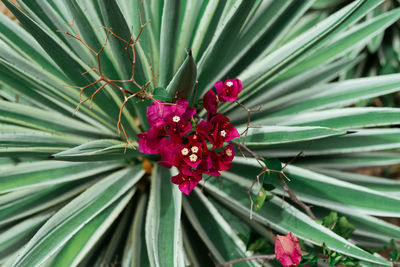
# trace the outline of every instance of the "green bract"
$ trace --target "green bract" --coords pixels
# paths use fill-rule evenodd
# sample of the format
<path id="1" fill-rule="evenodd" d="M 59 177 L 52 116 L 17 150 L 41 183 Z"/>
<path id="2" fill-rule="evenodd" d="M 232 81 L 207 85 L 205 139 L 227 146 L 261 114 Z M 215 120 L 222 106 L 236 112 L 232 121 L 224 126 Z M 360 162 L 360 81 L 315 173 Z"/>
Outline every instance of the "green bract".
<path id="1" fill-rule="evenodd" d="M 392 180 L 351 173 L 349 169 L 400 163 L 400 154 L 391 149 L 400 148 L 400 130 L 388 127 L 400 123 L 400 108 L 351 107 L 363 100 L 400 91 L 400 74 L 394 74 L 350 79 L 368 52 L 378 50 L 384 30 L 400 19 L 400 10 L 382 7 L 383 0 L 359 0 L 343 6 L 342 1 L 310 0 L 282 1 L 274 0 L 143 0 L 95 0 L 18 0 L 19 8 L 6 0 L 1 0 L 20 22 L 15 23 L 0 13 L 0 262 L 6 266 L 120 266 L 211 266 L 251 255 L 246 246 L 252 232 L 269 239 L 271 230 L 281 233 L 291 232 L 305 242 L 305 246 L 317 245 L 372 265 L 392 266 L 390 262 L 361 248 L 357 245 L 381 246 L 390 243 L 390 239 L 400 239 L 400 229 L 375 216 L 400 217 L 400 183 Z M 117 131 L 118 114 L 124 99 L 120 91 L 108 85 L 94 97 L 92 109 L 87 102 L 76 112 L 80 90 L 65 85 L 84 86 L 99 78 L 95 72 L 84 73 L 97 63 L 95 56 L 81 43 L 60 31 L 74 32 L 72 21 L 83 40 L 97 52 L 106 40 L 105 26 L 124 39 L 136 38 L 141 26 L 139 9 L 146 25 L 135 48 L 135 80 L 142 86 L 156 77 L 146 90 L 166 100 L 178 93 L 196 104 L 218 79 L 239 78 L 244 84 L 239 100 L 249 109 L 262 109 L 252 114 L 251 126 L 245 142 L 249 148 L 261 156 L 287 162 L 305 148 L 304 155 L 285 168 L 289 186 L 300 200 L 313 206 L 319 220 L 335 210 L 357 229 L 348 240 L 313 220 L 287 198 L 282 200 L 283 189 L 276 176 L 267 173 L 263 176 L 267 197 L 262 199 L 250 218 L 250 200 L 246 192 L 262 169 L 252 157 L 243 158 L 238 149 L 232 169 L 222 173 L 221 179 L 212 178 L 186 197 L 168 180 L 175 173 L 157 165 L 157 157 L 147 158 L 154 163 L 151 175 L 142 170 L 142 162 L 145 155 L 138 152 L 136 133 L 147 130 L 146 109 L 151 101 L 132 98 L 122 112 L 122 122 L 131 141 L 125 153 L 125 140 Z M 130 79 L 131 69 L 124 43 L 110 35 L 101 57 L 102 70 L 114 80 Z M 219 108 L 239 128 L 246 129 L 248 113 L 236 104 L 224 103 Z M 337 6 L 332 15 L 309 10 Z M 244 261 L 234 266 L 259 266 L 258 261 Z M 252 188 L 254 201 L 262 184 Z M 83 97 L 89 97 L 95 87 L 84 91 Z M 138 90 L 133 85 L 126 85 L 127 90 Z M 197 95 L 193 91 L 197 80 Z"/>

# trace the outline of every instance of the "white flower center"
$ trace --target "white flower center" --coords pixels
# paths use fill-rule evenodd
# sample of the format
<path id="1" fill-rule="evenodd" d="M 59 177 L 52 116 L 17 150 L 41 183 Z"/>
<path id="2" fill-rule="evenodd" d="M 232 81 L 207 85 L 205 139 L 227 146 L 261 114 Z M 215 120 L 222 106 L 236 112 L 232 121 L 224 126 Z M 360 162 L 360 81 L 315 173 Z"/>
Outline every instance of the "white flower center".
<path id="1" fill-rule="evenodd" d="M 228 157 L 232 156 L 232 150 L 230 149 L 226 149 L 225 153 L 226 151 L 226 155 L 230 156 Z"/>
<path id="2" fill-rule="evenodd" d="M 192 162 L 196 162 L 198 157 L 196 156 L 198 155 L 192 154 L 189 156 L 190 161 Z"/>
<path id="3" fill-rule="evenodd" d="M 183 148 L 181 151 L 182 155 L 188 155 L 189 151 L 187 148 Z"/>
<path id="4" fill-rule="evenodd" d="M 175 116 L 172 118 L 173 122 L 177 122 L 176 123 L 180 121 L 181 118 L 179 116 Z"/>
<path id="5" fill-rule="evenodd" d="M 192 153 L 197 153 L 199 150 L 200 149 L 196 146 L 193 146 L 191 149 Z"/>
<path id="6" fill-rule="evenodd" d="M 233 84 L 233 82 L 229 82 L 231 81 L 227 82 L 226 81 L 226 85 L 229 87 L 231 87 Z"/>
<path id="7" fill-rule="evenodd" d="M 227 133 L 226 132 L 225 130 L 222 130 L 220 133 L 221 136 L 224 137 L 225 137 Z"/>

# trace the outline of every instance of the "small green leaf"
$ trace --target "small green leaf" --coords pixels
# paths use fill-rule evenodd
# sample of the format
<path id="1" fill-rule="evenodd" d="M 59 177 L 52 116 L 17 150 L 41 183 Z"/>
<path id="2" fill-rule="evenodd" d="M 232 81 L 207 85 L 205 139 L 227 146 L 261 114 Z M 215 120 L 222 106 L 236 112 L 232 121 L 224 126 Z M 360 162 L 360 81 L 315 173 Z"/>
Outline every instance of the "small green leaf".
<path id="1" fill-rule="evenodd" d="M 186 99 L 192 101 L 191 95 L 195 93 L 194 91 L 197 75 L 197 71 L 196 64 L 194 61 L 191 50 L 189 51 L 185 60 L 180 67 L 168 85 L 166 90 L 167 90 L 171 98 L 181 98 Z"/>
<path id="2" fill-rule="evenodd" d="M 337 223 L 333 229 L 334 232 L 343 237 L 346 239 L 348 239 L 354 231 L 355 230 L 355 226 L 348 222 L 347 218 L 343 216 L 342 216 L 338 219 Z"/>
<path id="3" fill-rule="evenodd" d="M 324 217 L 322 221 L 322 225 L 323 225 L 328 228 L 332 229 L 335 225 L 337 223 L 338 217 L 337 212 L 330 212 L 330 214 L 328 216 Z"/>
<path id="4" fill-rule="evenodd" d="M 261 187 L 257 195 L 257 197 L 255 203 L 254 210 L 257 211 L 261 209 L 264 204 L 264 203 L 266 199 L 267 194 L 266 190 L 262 187 Z"/>
<path id="5" fill-rule="evenodd" d="M 153 98 L 167 102 L 167 101 L 171 101 L 171 97 L 169 96 L 168 92 L 165 88 L 159 87 L 158 87 L 153 90 Z"/>
<path id="6" fill-rule="evenodd" d="M 271 181 L 275 180 L 275 182 L 278 178 L 278 173 L 273 171 L 269 171 L 265 173 L 268 177 L 268 179 L 264 179 L 267 177 L 264 175 L 263 176 L 263 186 L 266 190 L 270 191 L 274 189 L 275 188 L 271 183 Z M 266 166 L 269 170 L 281 171 L 282 169 L 282 163 L 276 158 L 268 158 L 264 160 L 264 162 Z"/>

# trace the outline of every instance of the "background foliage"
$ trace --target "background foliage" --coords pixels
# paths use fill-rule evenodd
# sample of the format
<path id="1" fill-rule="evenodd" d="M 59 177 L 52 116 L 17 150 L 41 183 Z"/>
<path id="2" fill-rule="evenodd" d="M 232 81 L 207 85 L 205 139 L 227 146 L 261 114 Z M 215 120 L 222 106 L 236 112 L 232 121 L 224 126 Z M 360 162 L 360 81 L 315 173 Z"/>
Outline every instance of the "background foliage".
<path id="1" fill-rule="evenodd" d="M 400 130 L 392 126 L 400 124 L 400 114 L 394 94 L 400 90 L 399 57 L 398 2 L 375 0 L 344 1 L 308 0 L 284 1 L 230 0 L 144 1 L 141 9 L 144 21 L 149 22 L 136 46 L 135 79 L 142 85 L 159 75 L 148 91 L 156 87 L 167 88 L 170 93 L 179 85 L 198 79 L 198 96 L 207 91 L 216 80 L 239 77 L 245 85 L 240 99 L 247 108 L 261 110 L 252 114 L 251 125 L 263 127 L 250 129 L 245 144 L 277 169 L 304 150 L 304 156 L 295 160 L 285 170 L 290 179 L 288 185 L 300 200 L 310 205 L 318 220 L 313 220 L 295 203 L 286 197 L 277 177 L 266 174 L 263 184 L 255 186 L 252 191 L 254 200 L 261 189 L 271 196 L 258 202 L 260 206 L 250 219 L 250 201 L 246 192 L 261 170 L 253 158 L 243 158 L 238 152 L 232 169 L 223 173 L 221 179 L 210 179 L 188 197 L 182 195 L 170 181 L 171 172 L 154 163 L 151 175 L 141 168 L 144 157 L 134 147 L 137 133 L 147 129 L 145 110 L 150 101 L 132 100 L 124 110 L 122 119 L 132 143 L 124 154 L 125 141 L 117 132 L 116 124 L 123 99 L 119 92 L 108 86 L 95 97 L 92 109 L 84 105 L 72 116 L 79 101 L 79 90 L 64 85 L 84 86 L 96 80 L 96 73 L 81 74 L 96 64 L 96 58 L 82 44 L 57 30 L 74 32 L 67 23 L 74 22 L 85 42 L 98 52 L 107 35 L 99 25 L 107 27 L 126 40 L 140 31 L 139 1 L 105 0 L 95 1 L 73 0 L 18 0 L 18 7 L 6 0 L 1 0 L 18 20 L 19 25 L 0 13 L 0 262 L 5 266 L 101 266 L 115 264 L 125 266 L 209 266 L 260 253 L 272 253 L 273 234 L 291 232 L 303 241 L 303 250 L 308 252 L 303 263 L 314 264 L 321 257 L 330 263 L 393 266 L 389 260 L 373 252 L 384 246 L 394 248 L 400 237 L 400 228 L 380 218 L 400 216 L 400 183 L 396 180 L 353 173 L 356 168 L 400 164 Z M 119 40 L 111 37 L 101 57 L 103 71 L 115 80 L 129 78 L 130 63 Z M 237 126 L 246 127 L 247 113 L 238 106 L 225 104 L 221 108 Z M 260 266 L 259 261 L 243 261 L 236 266 Z M 392 249 L 391 260 L 399 261 L 399 253 Z M 268 260 L 265 265 L 277 266 L 277 262 Z M 184 51 L 191 48 L 192 56 Z"/>

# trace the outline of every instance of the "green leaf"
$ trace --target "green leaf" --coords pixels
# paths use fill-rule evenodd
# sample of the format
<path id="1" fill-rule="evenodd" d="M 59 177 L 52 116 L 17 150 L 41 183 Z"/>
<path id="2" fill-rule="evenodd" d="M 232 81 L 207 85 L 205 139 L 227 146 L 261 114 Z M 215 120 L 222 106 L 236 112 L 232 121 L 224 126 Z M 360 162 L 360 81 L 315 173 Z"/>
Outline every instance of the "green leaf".
<path id="1" fill-rule="evenodd" d="M 192 91 L 196 88 L 195 87 L 197 72 L 196 65 L 193 58 L 191 50 L 189 50 L 185 60 L 180 67 L 168 85 L 166 89 L 168 92 L 171 99 L 183 98 L 187 100 L 191 103 L 193 98 L 190 96 L 196 93 Z"/>
<path id="2" fill-rule="evenodd" d="M 1 195 L 0 198 L 0 226 L 3 226 L 20 219 L 45 210 L 54 210 L 60 204 L 70 199 L 80 193 L 93 183 L 93 179 L 90 181 L 82 184 L 82 181 L 65 183 L 49 187 L 41 188 L 36 188 L 17 191 Z"/>
<path id="3" fill-rule="evenodd" d="M 306 215 L 287 203 L 282 201 L 279 197 L 274 197 L 271 201 L 265 203 L 263 208 L 256 213 L 253 213 L 253 220 L 280 232 L 291 232 L 299 238 L 320 246 L 325 243 L 327 247 L 346 255 L 385 266 L 391 266 L 389 262 L 376 257 L 362 250 L 353 244 L 324 227 L 316 223 Z M 221 180 L 221 185 L 224 190 L 220 190 L 209 182 L 205 184 L 206 189 L 211 195 L 230 209 L 244 217 L 248 217 L 250 213 L 250 202 L 246 192 L 251 185 L 251 181 L 238 177 L 232 177 L 224 174 L 224 179 Z"/>
<path id="4" fill-rule="evenodd" d="M 205 196 L 196 189 L 195 190 L 196 194 L 188 199 L 184 199 L 183 206 L 185 212 L 188 218 L 198 235 L 208 248 L 214 259 L 217 263 L 222 264 L 227 261 L 246 256 L 246 246 L 244 243 L 233 230 L 230 225 L 221 215 L 216 208 Z M 256 266 L 252 261 L 246 261 L 238 264 L 238 266 Z"/>
<path id="5" fill-rule="evenodd" d="M 215 74 L 220 72 L 221 68 L 227 62 L 234 46 L 238 38 L 237 35 L 250 12 L 256 0 L 243 0 L 237 3 L 232 8 L 225 19 L 223 24 L 220 29 L 217 29 L 216 33 L 198 64 L 199 80 L 200 89 L 206 90 L 210 87 L 212 83 L 216 81 Z"/>
<path id="6" fill-rule="evenodd" d="M 355 47 L 366 44 L 373 37 L 382 32 L 388 27 L 398 20 L 400 16 L 400 9 L 389 11 L 373 19 L 360 24 L 343 33 L 338 36 L 326 46 L 315 53 L 310 57 L 288 70 L 278 78 L 284 80 L 292 76 L 303 72 L 315 66 L 321 65 L 325 62 L 336 58 L 344 54 Z"/>
<path id="7" fill-rule="evenodd" d="M 265 190 L 263 187 L 260 187 L 260 189 L 257 195 L 256 202 L 255 200 L 254 210 L 257 211 L 261 209 L 265 202 L 266 202 L 270 201 L 273 197 L 274 195 Z"/>
<path id="8" fill-rule="evenodd" d="M 392 196 L 364 187 L 339 180 L 304 169 L 292 166 L 286 167 L 286 173 L 291 180 L 288 184 L 291 189 L 295 192 L 299 199 L 308 202 L 333 209 L 339 211 L 344 210 L 348 212 L 355 209 L 359 212 L 379 216 L 399 216 L 400 198 Z M 319 190 L 324 187 L 324 191 Z"/>
<path id="9" fill-rule="evenodd" d="M 122 161 L 92 162 L 86 162 L 74 163 L 58 161 L 39 161 L 35 162 L 29 162 L 17 164 L 11 167 L 2 169 L 0 176 L 0 193 L 15 191 L 23 189 L 40 188 L 46 188 L 47 186 L 85 178 L 103 173 L 123 166 Z"/>
<path id="10" fill-rule="evenodd" d="M 296 165 L 301 166 L 316 167 L 320 168 L 347 169 L 352 169 L 361 167 L 365 167 L 384 166 L 398 164 L 400 163 L 400 154 L 395 153 L 381 152 L 369 152 L 367 153 L 357 153 L 340 155 L 326 156 L 323 157 L 319 156 L 312 157 L 302 158 L 296 160 Z"/>
<path id="11" fill-rule="evenodd" d="M 0 109 L 1 113 L 0 117 L 0 121 L 43 131 L 54 132 L 54 131 L 72 133 L 81 135 L 100 136 L 105 135 L 112 136 L 116 135 L 104 126 L 100 129 L 77 120 L 57 113 L 44 110 L 26 105 L 8 102 L 0 100 Z"/>
<path id="12" fill-rule="evenodd" d="M 314 155 L 325 155 L 349 153 L 394 149 L 400 147 L 400 130 L 396 129 L 359 129 L 357 132 L 335 138 L 332 138 L 324 140 L 316 140 L 311 143 L 309 142 L 300 142 L 293 144 L 272 145 L 264 148 L 254 147 L 258 154 L 262 156 L 272 156 L 279 157 L 294 156 L 305 149 L 304 153 L 309 156 Z"/>
<path id="13" fill-rule="evenodd" d="M 127 147 L 127 143 L 122 142 L 117 140 L 109 139 L 99 139 L 81 145 L 68 150 L 63 151 L 53 155 L 54 158 L 58 160 L 75 161 L 96 161 L 118 159 L 127 159 L 133 156 L 133 157 L 141 155 L 135 147 L 131 147 L 135 145 L 131 143 Z"/>
<path id="14" fill-rule="evenodd" d="M 321 169 L 317 168 L 312 168 L 313 171 L 332 177 L 345 181 L 371 189 L 376 191 L 380 191 L 390 193 L 396 193 L 400 192 L 400 181 L 394 179 L 390 179 L 381 177 L 372 176 L 355 173 L 338 171 L 336 170 Z"/>
<path id="15" fill-rule="evenodd" d="M 246 146 L 253 147 L 258 147 L 256 148 L 278 144 L 292 143 L 302 141 L 307 141 L 320 139 L 329 137 L 342 135 L 347 133 L 345 131 L 332 129 L 321 127 L 297 127 L 275 126 L 260 126 L 262 127 L 252 128 L 248 129 L 248 133 L 245 142 Z"/>
<path id="16" fill-rule="evenodd" d="M 272 185 L 271 181 L 278 178 L 278 172 L 268 171 L 262 176 L 262 180 L 263 186 L 266 190 L 270 191 L 274 189 Z M 276 158 L 266 158 L 268 159 L 264 159 L 265 166 L 270 170 L 281 171 L 282 169 L 282 165 L 281 161 Z"/>
<path id="17" fill-rule="evenodd" d="M 331 229 L 335 226 L 336 222 L 337 224 L 338 216 L 337 212 L 330 212 L 329 215 L 325 216 L 322 220 L 322 225 L 330 229 Z"/>
<path id="18" fill-rule="evenodd" d="M 171 100 L 171 96 L 170 98 L 168 91 L 164 88 L 160 87 L 158 87 L 153 90 L 153 98 L 156 99 L 161 100 L 167 102 Z"/>
<path id="19" fill-rule="evenodd" d="M 313 88 L 293 93 L 281 98 L 273 103 L 263 106 L 263 114 L 254 114 L 257 116 L 263 115 L 266 117 L 288 115 L 296 114 L 302 112 L 342 107 L 353 104 L 361 100 L 370 98 L 395 92 L 399 90 L 400 75 L 396 74 L 386 75 L 356 79 L 328 84 L 324 86 L 317 86 Z M 273 112 L 271 115 L 264 115 L 268 112 Z"/>
<path id="20" fill-rule="evenodd" d="M 87 9 L 85 7 L 86 14 L 83 10 L 84 7 L 82 7 L 78 4 L 77 0 L 72 0 L 70 1 L 66 1 L 65 4 L 73 17 L 74 23 L 79 30 L 79 32 L 83 39 L 94 51 L 98 51 L 102 48 L 103 44 L 102 37 L 105 41 L 106 36 L 99 31 L 93 28 L 95 24 L 88 19 L 93 19 Z M 108 49 L 104 49 L 102 53 L 101 62 L 102 71 L 110 77 L 118 77 L 118 74 L 121 78 L 121 74 L 117 73 L 118 69 L 116 61 L 110 54 Z M 100 23 L 96 24 L 100 26 Z"/>
<path id="21" fill-rule="evenodd" d="M 257 9 L 255 13 L 251 18 L 248 24 L 241 32 L 240 40 L 238 42 L 235 46 L 235 50 L 232 54 L 236 56 L 228 61 L 224 69 L 224 73 L 232 67 L 231 76 L 234 77 L 241 72 L 248 66 L 262 56 L 270 53 L 275 47 L 279 40 L 285 36 L 290 28 L 295 26 L 299 19 L 310 7 L 314 0 L 301 0 L 296 2 L 284 1 L 260 1 L 260 5 Z"/>
<path id="22" fill-rule="evenodd" d="M 146 247 L 144 235 L 145 227 L 145 210 L 147 202 L 147 195 L 142 194 L 139 199 L 128 237 L 123 256 L 123 266 L 132 266 L 130 267 L 139 266 L 149 266 L 149 262 Z"/>
<path id="23" fill-rule="evenodd" d="M 369 127 L 382 126 L 387 126 L 400 124 L 400 109 L 394 108 L 375 108 L 370 107 L 360 108 L 352 107 L 354 108 L 331 109 L 327 110 L 306 112 L 298 114 L 279 117 L 268 118 L 259 122 L 263 124 L 299 126 L 317 126 L 334 128 L 339 129 L 345 129 Z"/>
<path id="24" fill-rule="evenodd" d="M 309 30 L 273 52 L 266 57 L 254 64 L 239 76 L 246 88 L 243 90 L 242 101 L 248 98 L 262 88 L 262 85 L 269 82 L 280 73 L 289 67 L 294 65 L 299 59 L 307 57 L 329 41 L 340 32 L 347 27 L 363 17 L 367 12 L 382 1 L 376 0 L 372 1 L 356 1 L 346 6 L 318 24 Z"/>
<path id="25" fill-rule="evenodd" d="M 400 205 L 398 205 L 399 197 L 393 196 L 361 186 L 320 174 L 310 170 L 290 165 L 285 168 L 285 173 L 290 179 L 288 185 L 300 200 L 319 206 L 323 206 L 338 211 L 346 211 L 357 210 L 359 213 L 370 214 L 378 216 L 399 216 Z M 226 173 L 233 173 L 239 177 L 245 177 L 249 183 L 255 179 L 258 173 L 260 173 L 260 168 L 258 164 L 255 160 L 235 159 L 233 163 L 233 167 Z M 273 191 L 282 194 L 283 191 L 278 180 L 273 180 L 272 184 L 278 188 Z"/>
<path id="26" fill-rule="evenodd" d="M 246 102 L 246 106 L 250 108 L 263 106 L 271 100 L 279 101 L 280 97 L 284 96 L 292 92 L 307 89 L 314 86 L 324 84 L 338 76 L 345 70 L 351 69 L 365 57 L 360 55 L 359 57 L 347 59 L 347 58 L 338 60 L 329 64 L 313 68 L 293 77 L 291 77 L 286 80 L 275 83 L 274 81 L 267 85 L 250 99 Z M 237 112 L 235 113 L 231 111 L 229 114 L 234 122 L 239 117 L 244 119 L 247 114 L 243 112 Z"/>
<path id="27" fill-rule="evenodd" d="M 110 41 L 114 57 L 118 63 L 119 72 L 122 76 L 121 79 L 126 80 L 134 76 L 135 81 L 139 84 L 144 85 L 152 76 L 146 72 L 148 72 L 148 67 L 146 66 L 147 60 L 146 56 L 142 54 L 144 53 L 139 42 L 135 47 L 135 58 L 133 57 L 133 53 L 129 52 L 129 57 L 127 51 L 128 47 L 126 43 L 116 37 L 110 37 Z M 99 4 L 106 27 L 112 29 L 113 33 L 127 42 L 131 41 L 131 38 L 137 38 L 130 31 L 129 27 L 116 0 L 100 0 Z M 132 104 L 141 122 L 142 126 L 147 123 L 147 118 L 143 115 L 145 107 L 142 103 L 131 104 L 131 102 L 127 104 L 127 111 Z M 125 113 L 123 124 L 135 125 L 135 123 L 132 119 L 132 115 L 128 113 Z M 125 83 L 124 87 L 132 90 L 137 88 L 134 85 Z M 118 109 L 122 106 L 121 102 L 117 104 Z M 117 99 L 122 99 L 121 94 Z"/>
<path id="28" fill-rule="evenodd" d="M 194 33 L 193 34 L 193 38 L 191 46 L 193 51 L 194 58 L 198 61 L 202 56 L 204 52 L 209 45 L 217 29 L 222 26 L 221 18 L 224 10 L 227 4 L 227 1 L 204 1 L 203 5 L 203 9 L 199 16 L 199 21 Z"/>
<path id="29" fill-rule="evenodd" d="M 184 266 L 181 225 L 180 223 L 181 213 L 182 194 L 175 185 L 170 182 L 171 172 L 163 167 L 156 164 L 153 170 L 152 181 L 149 200 L 146 217 L 146 223 L 145 230 L 147 249 L 151 266 Z"/>
<path id="30" fill-rule="evenodd" d="M 30 239 L 41 225 L 53 214 L 48 212 L 47 213 L 43 213 L 29 218 L 19 223 L 12 226 L 0 234 L 0 240 L 2 240 L 0 247 L 0 259 L 10 255 L 14 252 L 21 247 L 26 244 L 26 240 Z"/>
<path id="31" fill-rule="evenodd" d="M 355 229 L 354 225 L 348 222 L 347 218 L 343 216 L 342 216 L 338 219 L 337 223 L 333 229 L 334 232 L 343 237 L 346 239 L 348 239 L 354 231 Z"/>
<path id="32" fill-rule="evenodd" d="M 173 69 L 174 65 L 175 52 L 176 46 L 176 38 L 178 34 L 179 16 L 180 12 L 181 0 L 165 0 L 163 10 L 161 26 L 160 43 L 160 67 L 159 71 L 160 75 L 159 86 L 160 86 L 165 88 L 172 77 L 175 70 Z"/>
<path id="33" fill-rule="evenodd" d="M 63 79 L 67 79 L 60 69 L 55 65 L 38 44 L 35 39 L 24 30 L 20 27 L 16 27 L 15 23 L 12 21 L 2 13 L 0 15 L 0 32 L 1 40 L 5 41 L 8 45 L 17 51 L 24 56 L 29 58 L 36 63 L 41 66 L 49 73 L 59 78 Z"/>
<path id="34" fill-rule="evenodd" d="M 27 128 L 16 126 L 4 124 L 0 124 L 0 150 L 9 147 L 26 147 L 28 151 L 30 147 L 46 146 L 51 147 L 72 147 L 83 143 L 88 141 L 89 139 L 84 138 L 76 136 L 64 134 L 56 134 L 34 130 Z"/>
<path id="35" fill-rule="evenodd" d="M 84 65 L 76 55 L 74 54 L 66 47 L 51 36 L 39 25 L 7 0 L 3 0 L 3 2 L 7 7 L 18 19 L 21 23 L 32 35 L 36 40 L 68 77 L 76 84 L 89 84 L 94 81 L 89 79 L 86 76 L 82 76 L 82 73 L 85 72 Z M 97 95 L 96 101 L 102 108 L 104 113 L 105 109 L 111 113 L 112 109 L 110 109 L 111 106 L 107 100 L 106 95 Z"/>
<path id="36" fill-rule="evenodd" d="M 197 19 L 201 12 L 202 5 L 208 1 L 198 0 L 191 0 L 182 2 L 181 11 L 182 17 L 178 28 L 183 29 L 178 33 L 177 40 L 178 40 L 176 50 L 174 62 L 174 69 L 178 69 L 185 55 L 184 51 L 187 49 L 191 51 L 190 47 L 190 43 L 195 33 L 195 28 L 197 21 Z"/>
<path id="37" fill-rule="evenodd" d="M 139 171 L 138 167 L 134 168 L 128 168 L 115 173 L 102 180 L 91 187 L 78 197 L 66 205 L 51 218 L 36 234 L 25 247 L 23 252 L 17 258 L 14 265 L 21 266 L 36 266 L 41 264 L 54 254 L 58 249 L 65 244 L 81 229 L 98 215 L 117 201 L 122 196 L 131 189 L 134 184 L 143 176 L 143 171 Z"/>
<path id="38" fill-rule="evenodd" d="M 92 219 L 69 240 L 56 254 L 56 256 L 51 261 L 51 266 L 58 267 L 67 266 L 75 266 L 80 262 L 102 237 L 131 199 L 135 191 L 131 190 Z"/>

